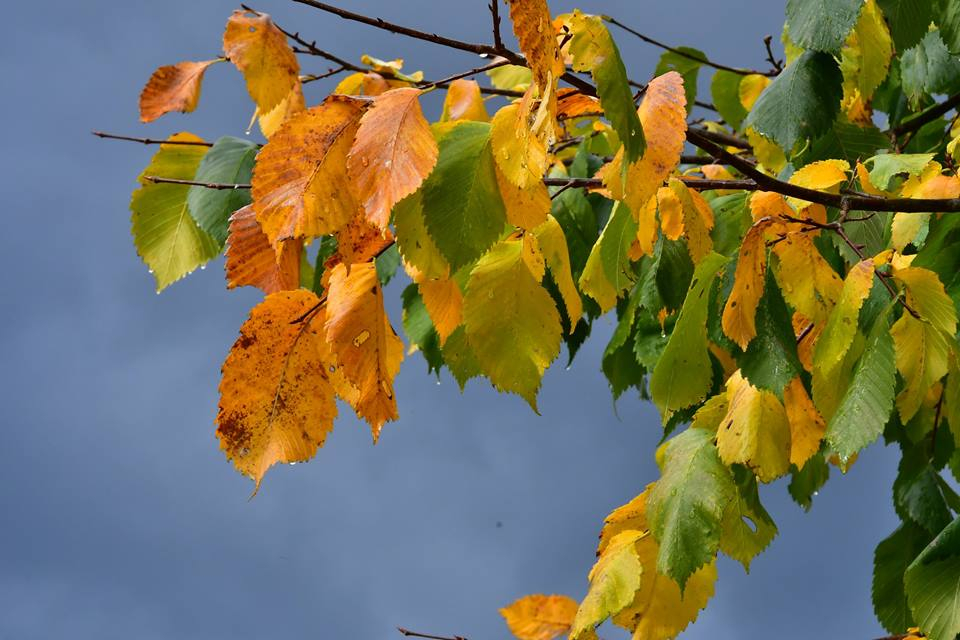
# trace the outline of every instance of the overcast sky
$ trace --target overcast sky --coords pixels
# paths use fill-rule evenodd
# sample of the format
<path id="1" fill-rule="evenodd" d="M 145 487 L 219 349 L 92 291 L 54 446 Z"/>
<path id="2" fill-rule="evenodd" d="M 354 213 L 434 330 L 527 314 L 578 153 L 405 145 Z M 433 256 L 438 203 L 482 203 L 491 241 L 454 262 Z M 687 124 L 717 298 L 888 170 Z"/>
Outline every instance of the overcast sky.
<path id="1" fill-rule="evenodd" d="M 156 296 L 153 281 L 132 246 L 127 205 L 136 177 L 156 149 L 93 138 L 90 129 L 161 137 L 186 128 L 210 140 L 242 132 L 252 113 L 239 73 L 223 64 L 209 70 L 199 110 L 192 116 L 170 115 L 146 127 L 137 122 L 137 96 L 156 66 L 216 56 L 231 0 L 55 0 L 4 3 L 7 28 L 0 42 L 2 141 L 0 176 L 7 227 L 0 236 L 4 302 L 0 321 L 3 403 L 0 437 L 0 640 L 32 639 L 397 638 L 396 626 L 481 640 L 508 637 L 497 609 L 524 594 L 542 592 L 583 596 L 602 518 L 658 476 L 652 456 L 661 431 L 655 409 L 633 396 L 621 399 L 616 416 L 598 363 L 611 323 L 603 319 L 571 370 L 556 365 L 545 377 L 538 418 L 517 397 L 496 395 L 486 383 L 472 382 L 463 396 L 447 375 L 437 385 L 419 354 L 406 359 L 396 386 L 401 420 L 388 426 L 375 449 L 366 427 L 344 412 L 326 446 L 310 464 L 273 469 L 256 499 L 247 502 L 252 486 L 221 455 L 213 433 L 220 366 L 258 291 L 226 291 L 220 261 Z M 866 640 L 882 634 L 869 604 L 873 546 L 896 526 L 890 496 L 896 452 L 873 446 L 844 478 L 837 473 L 807 515 L 791 502 L 781 481 L 762 494 L 782 533 L 746 576 L 738 564 L 721 559 L 716 598 L 684 637 L 713 640 L 757 636 L 785 640 L 823 635 Z M 781 32 L 783 8 L 777 1 L 582 0 L 582 9 L 611 14 L 666 42 L 695 46 L 732 65 L 763 66 L 762 35 Z M 441 77 L 476 65 L 470 57 L 349 23 L 286 0 L 257 0 L 257 7 L 341 56 L 405 57 L 409 69 Z M 490 39 L 484 0 L 343 0 L 344 6 L 477 42 Z M 631 76 L 647 79 L 660 52 L 617 32 Z M 400 284 L 387 290 L 396 327 Z M 333 85 L 316 83 L 307 98 L 316 103 Z M 326 71 L 321 61 L 304 60 L 304 72 Z M 574 2 L 550 2 L 555 13 L 573 8 Z"/>

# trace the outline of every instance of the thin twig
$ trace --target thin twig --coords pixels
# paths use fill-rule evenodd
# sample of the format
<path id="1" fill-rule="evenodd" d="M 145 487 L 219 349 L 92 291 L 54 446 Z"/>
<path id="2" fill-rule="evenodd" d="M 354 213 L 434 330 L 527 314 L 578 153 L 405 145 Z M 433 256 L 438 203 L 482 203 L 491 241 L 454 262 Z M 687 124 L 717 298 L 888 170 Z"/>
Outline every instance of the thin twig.
<path id="1" fill-rule="evenodd" d="M 213 147 L 213 143 L 202 141 L 180 140 L 168 140 L 148 138 L 136 137 L 106 133 L 101 131 L 92 131 L 91 133 L 99 138 L 134 142 L 146 145 L 166 144 L 173 145 L 197 146 Z"/>
<path id="2" fill-rule="evenodd" d="M 494 47 L 499 50 L 505 49 L 501 34 L 501 19 L 499 13 L 499 0 L 491 0 L 489 5 L 488 5 L 491 12 L 493 33 L 494 43 Z"/>
<path id="3" fill-rule="evenodd" d="M 442 636 L 422 633 L 409 630 L 402 627 L 397 627 L 398 631 L 403 635 L 409 637 L 423 638 L 430 640 L 467 640 L 466 638 L 458 635 L 454 636 Z"/>
<path id="4" fill-rule="evenodd" d="M 422 90 L 429 90 L 438 87 L 445 87 L 454 81 L 482 73 L 510 64 L 506 59 L 500 59 L 489 64 L 447 77 L 440 80 L 431 82 L 426 84 L 417 84 Z"/>
<path id="5" fill-rule="evenodd" d="M 775 75 L 780 73 L 783 68 L 783 61 L 776 58 L 772 50 L 772 35 L 766 35 L 763 40 L 767 55 L 767 59 L 770 63 L 776 73 Z"/>
<path id="6" fill-rule="evenodd" d="M 252 188 L 252 185 L 241 183 L 213 183 L 179 179 L 167 178 L 156 176 L 144 176 L 144 180 L 157 184 L 172 184 L 202 187 L 207 189 L 220 190 L 247 190 Z"/>
<path id="7" fill-rule="evenodd" d="M 327 78 L 342 73 L 348 69 L 341 66 L 341 67 L 329 70 L 322 74 L 315 74 L 305 75 L 300 77 L 301 84 L 306 84 Z"/>
<path id="8" fill-rule="evenodd" d="M 645 35 L 635 30 L 612 17 L 608 16 L 603 16 L 603 20 L 620 28 L 637 37 L 647 43 L 686 58 L 720 70 L 724 70 L 741 75 L 751 75 L 755 74 L 760 75 L 771 76 L 778 75 L 774 72 L 764 72 L 753 70 L 733 67 L 715 62 L 710 60 L 704 56 L 702 57 L 668 45 L 655 39 Z"/>

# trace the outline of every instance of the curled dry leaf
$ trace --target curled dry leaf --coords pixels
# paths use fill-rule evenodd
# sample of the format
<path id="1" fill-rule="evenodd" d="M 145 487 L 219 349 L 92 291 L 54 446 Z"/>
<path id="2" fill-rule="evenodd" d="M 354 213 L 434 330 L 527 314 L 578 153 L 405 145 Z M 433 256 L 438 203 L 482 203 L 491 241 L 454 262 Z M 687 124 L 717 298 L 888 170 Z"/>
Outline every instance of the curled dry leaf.
<path id="1" fill-rule="evenodd" d="M 203 77 L 206 69 L 221 60 L 216 59 L 199 62 L 185 61 L 175 65 L 161 66 L 154 72 L 141 93 L 139 104 L 141 121 L 145 123 L 153 121 L 167 113 L 175 111 L 183 113 L 192 112 L 196 107 L 200 97 Z"/>
<path id="2" fill-rule="evenodd" d="M 261 113 L 268 113 L 283 101 L 299 82 L 299 63 L 285 36 L 276 26 L 268 14 L 263 13 L 255 14 L 242 10 L 236 10 L 228 21 L 223 38 L 223 53 L 244 75 L 249 93 Z"/>
<path id="3" fill-rule="evenodd" d="M 252 206 L 248 205 L 236 211 L 230 218 L 229 232 L 225 254 L 225 268 L 228 287 L 251 286 L 259 288 L 268 294 L 280 291 L 298 289 L 300 282 L 300 269 L 302 246 L 302 240 L 290 240 L 282 243 L 278 254 L 257 222 Z"/>

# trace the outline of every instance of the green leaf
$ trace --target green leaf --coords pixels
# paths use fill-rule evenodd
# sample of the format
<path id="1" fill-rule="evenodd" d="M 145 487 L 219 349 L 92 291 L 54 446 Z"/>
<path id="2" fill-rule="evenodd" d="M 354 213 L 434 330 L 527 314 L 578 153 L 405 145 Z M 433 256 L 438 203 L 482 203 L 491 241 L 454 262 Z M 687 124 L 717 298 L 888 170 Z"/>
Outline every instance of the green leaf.
<path id="1" fill-rule="evenodd" d="M 723 255 L 732 255 L 736 253 L 745 234 L 753 222 L 750 213 L 748 204 L 750 195 L 746 192 L 739 192 L 714 198 L 710 203 L 714 213 L 715 222 L 712 234 L 714 251 Z"/>
<path id="2" fill-rule="evenodd" d="M 933 18 L 933 2 L 929 0 L 877 0 L 878 4 L 882 10 L 890 28 L 892 37 L 898 51 L 903 52 L 917 43 L 927 32 L 928 27 Z"/>
<path id="3" fill-rule="evenodd" d="M 477 122 L 461 122 L 442 133 L 439 142 L 439 155 L 436 167 L 423 186 L 423 215 L 427 231 L 441 253 L 454 270 L 479 258 L 497 239 L 503 231 L 506 223 L 504 207 L 499 191 L 490 141 L 490 124 Z"/>
<path id="4" fill-rule="evenodd" d="M 893 408 L 896 373 L 893 344 L 889 331 L 888 316 L 885 312 L 875 321 L 864 352 L 855 368 L 851 382 L 843 396 L 837 409 L 827 425 L 825 437 L 830 447 L 845 461 L 858 451 L 871 443 L 882 434 Z"/>
<path id="5" fill-rule="evenodd" d="M 874 569 L 872 585 L 872 598 L 875 614 L 886 630 L 891 633 L 901 633 L 915 624 L 907 602 L 904 584 L 904 573 L 912 561 L 921 553 L 932 537 L 920 528 L 910 523 L 903 523 L 889 536 L 877 545 L 874 555 Z"/>
<path id="6" fill-rule="evenodd" d="M 661 234 L 654 250 L 659 253 L 658 265 L 655 276 L 656 290 L 663 302 L 663 306 L 669 310 L 680 309 L 684 302 L 688 288 L 693 277 L 695 268 L 684 240 L 671 241 Z"/>
<path id="7" fill-rule="evenodd" d="M 817 453 L 806 462 L 802 469 L 797 469 L 794 465 L 791 470 L 791 480 L 788 486 L 788 491 L 795 502 L 807 511 L 811 510 L 813 498 L 829 479 L 830 469 L 822 453 Z"/>
<path id="8" fill-rule="evenodd" d="M 319 240 L 318 251 L 314 265 L 312 289 L 318 296 L 323 295 L 323 278 L 326 261 L 337 252 L 338 244 L 336 236 L 331 235 L 329 236 L 322 236 Z"/>
<path id="9" fill-rule="evenodd" d="M 718 272 L 729 260 L 725 257 L 712 253 L 703 259 L 697 267 L 671 337 L 651 376 L 650 389 L 653 400 L 666 420 L 673 411 L 687 407 L 703 400 L 711 388 L 712 378 L 712 368 L 708 350 L 706 327 L 709 293 Z"/>
<path id="10" fill-rule="evenodd" d="M 220 250 L 217 241 L 201 228 L 192 217 L 187 200 L 190 187 L 185 185 L 149 182 L 145 176 L 154 176 L 183 180 L 192 180 L 207 150 L 203 145 L 162 145 L 140 177 L 141 186 L 133 193 L 130 206 L 132 213 L 131 230 L 138 253 L 153 273 L 158 292 L 217 256 Z M 176 134 L 171 140 L 200 140 L 190 134 Z"/>
<path id="11" fill-rule="evenodd" d="M 797 352 L 796 341 L 792 328 L 791 316 L 774 278 L 772 269 L 767 269 L 767 273 L 763 296 L 760 301 L 756 314 L 757 335 L 749 344 L 746 351 L 736 359 L 745 378 L 755 387 L 771 391 L 782 401 L 784 389 L 789 382 L 803 371 Z"/>
<path id="12" fill-rule="evenodd" d="M 805 152 L 793 158 L 794 167 L 798 169 L 805 165 L 819 160 L 834 159 L 846 160 L 853 166 L 857 161 L 874 155 L 881 151 L 889 150 L 891 146 L 889 138 L 874 125 L 861 126 L 848 122 L 842 114 L 827 133 L 814 140 Z"/>
<path id="13" fill-rule="evenodd" d="M 624 203 L 616 202 L 610 218 L 591 252 L 578 282 L 581 291 L 595 300 L 604 312 L 613 308 L 620 294 L 631 287 L 635 281 L 629 257 L 630 246 L 636 237 L 638 226 L 630 211 Z"/>
<path id="14" fill-rule="evenodd" d="M 903 90 L 915 108 L 919 106 L 924 96 L 941 93 L 951 93 L 957 88 L 960 75 L 960 60 L 950 54 L 938 31 L 935 30 L 927 33 L 917 45 L 904 52 L 901 57 L 901 74 Z"/>
<path id="15" fill-rule="evenodd" d="M 797 143 L 807 139 L 813 139 L 827 132 L 835 120 L 838 113 L 842 96 L 842 75 L 836 60 L 826 53 L 806 51 L 780 74 L 762 93 L 744 122 L 744 127 L 752 127 L 759 133 L 774 141 L 789 153 Z"/>
<path id="16" fill-rule="evenodd" d="M 402 301 L 403 305 L 402 320 L 404 331 L 411 345 L 421 352 L 428 365 L 428 372 L 439 372 L 443 365 L 443 358 L 441 354 L 439 338 L 426 309 L 416 284 L 409 284 L 402 293 Z"/>
<path id="17" fill-rule="evenodd" d="M 739 97 L 739 89 L 743 75 L 724 70 L 717 70 L 711 81 L 711 94 L 713 103 L 717 108 L 721 116 L 734 130 L 738 130 L 747 113 Z"/>
<path id="18" fill-rule="evenodd" d="M 379 281 L 382 286 L 386 286 L 392 279 L 395 275 L 400 264 L 400 256 L 398 248 L 395 244 L 385 250 L 385 251 L 375 258 L 375 266 Z"/>
<path id="19" fill-rule="evenodd" d="M 574 34 L 569 48 L 575 71 L 590 71 L 597 86 L 597 90 L 604 113 L 618 135 L 623 145 L 626 162 L 630 164 L 642 156 L 646 146 L 643 129 L 633 99 L 633 95 L 619 49 L 600 17 L 585 15 L 576 10 L 571 19 L 571 27 Z"/>
<path id="20" fill-rule="evenodd" d="M 480 365 L 466 335 L 465 328 L 461 325 L 448 337 L 442 348 L 442 357 L 462 391 L 469 380 L 481 375 Z"/>
<path id="21" fill-rule="evenodd" d="M 736 486 L 736 496 L 726 507 L 723 517 L 720 550 L 743 565 L 748 573 L 752 559 L 762 552 L 772 542 L 778 531 L 774 522 L 760 502 L 756 476 L 743 466 L 736 465 L 733 469 Z"/>
<path id="22" fill-rule="evenodd" d="M 219 139 L 204 157 L 193 180 L 206 183 L 247 184 L 251 181 L 253 168 L 258 146 L 250 141 L 234 137 L 226 136 Z M 222 246 L 227 239 L 230 214 L 251 203 L 250 189 L 218 190 L 193 185 L 189 190 L 188 203 L 191 212 L 198 224 Z"/>
<path id="23" fill-rule="evenodd" d="M 856 22 L 863 4 L 862 0 L 788 0 L 786 8 L 786 24 L 789 35 L 795 44 L 810 50 L 831 53 L 838 53 Z"/>
<path id="24" fill-rule="evenodd" d="M 654 76 L 659 76 L 672 70 L 677 72 L 683 77 L 684 87 L 687 103 L 686 107 L 688 113 L 693 109 L 697 94 L 698 76 L 703 60 L 707 59 L 705 54 L 701 51 L 691 47 L 682 46 L 676 47 L 676 51 L 668 51 L 661 56 L 654 72 Z M 683 56 L 680 52 L 688 54 Z M 691 56 L 698 59 L 692 59 Z"/>
<path id="25" fill-rule="evenodd" d="M 721 521 L 727 506 L 737 499 L 737 491 L 730 470 L 721 462 L 713 439 L 715 434 L 708 429 L 690 428 L 667 442 L 663 447 L 660 463 L 661 477 L 653 486 L 647 498 L 647 518 L 659 546 L 657 571 L 674 579 L 683 590 L 689 577 L 704 565 L 712 562 L 720 545 Z"/>
<path id="26" fill-rule="evenodd" d="M 643 383 L 645 371 L 636 358 L 633 351 L 631 338 L 633 334 L 634 323 L 639 295 L 635 290 L 632 296 L 621 304 L 618 311 L 619 322 L 604 352 L 602 362 L 602 369 L 609 382 L 615 401 L 629 388 L 634 387 L 641 388 Z"/>
<path id="27" fill-rule="evenodd" d="M 941 35 L 948 50 L 952 53 L 956 55 L 960 54 L 960 5 L 954 0 L 939 0 L 939 15 L 935 20 L 940 29 Z"/>
<path id="28" fill-rule="evenodd" d="M 597 223 L 597 216 L 588 198 L 581 189 L 568 189 L 553 199 L 551 212 L 562 228 L 567 241 L 568 250 L 570 257 L 572 277 L 575 281 L 579 280 L 591 251 L 599 236 L 599 231 Z M 577 176 L 571 171 L 570 177 L 590 177 L 585 175 Z M 586 153 L 581 146 L 578 156 L 581 152 Z"/>
<path id="29" fill-rule="evenodd" d="M 886 153 L 873 156 L 864 161 L 864 165 L 869 169 L 870 181 L 873 185 L 882 190 L 887 190 L 891 188 L 891 182 L 895 176 L 902 175 L 918 176 L 933 158 L 935 154 L 909 154 Z"/>
<path id="30" fill-rule="evenodd" d="M 897 478 L 893 485 L 894 503 L 898 514 L 903 521 L 910 521 L 926 530 L 933 537 L 949 524 L 952 518 L 946 497 L 942 491 L 939 475 L 929 462 L 927 443 L 923 442 L 920 446 L 904 453 L 899 466 Z"/>
<path id="31" fill-rule="evenodd" d="M 907 568 L 904 577 L 908 602 L 916 623 L 931 640 L 954 640 L 960 632 L 960 589 L 960 518 L 957 518 L 936 537 Z"/>

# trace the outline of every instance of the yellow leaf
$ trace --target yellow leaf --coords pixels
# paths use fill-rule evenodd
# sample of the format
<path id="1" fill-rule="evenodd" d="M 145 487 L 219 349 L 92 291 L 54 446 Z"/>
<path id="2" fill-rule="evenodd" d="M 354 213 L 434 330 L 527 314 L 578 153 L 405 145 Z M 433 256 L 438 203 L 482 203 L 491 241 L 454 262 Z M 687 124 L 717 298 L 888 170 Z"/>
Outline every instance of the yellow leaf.
<path id="1" fill-rule="evenodd" d="M 521 245 L 521 257 L 531 274 L 538 283 L 542 282 L 544 276 L 546 271 L 546 263 L 541 250 L 537 236 L 535 234 L 527 233 L 522 235 L 520 239 Z"/>
<path id="2" fill-rule="evenodd" d="M 412 267 L 419 273 L 419 277 L 410 276 L 415 280 L 444 278 L 448 276 L 450 269 L 449 265 L 426 230 L 422 208 L 421 193 L 419 191 L 396 204 L 394 215 L 394 224 L 396 231 L 398 247 L 408 273 Z"/>
<path id="3" fill-rule="evenodd" d="M 683 232 L 687 240 L 688 251 L 695 264 L 699 263 L 703 258 L 711 253 L 713 244 L 710 233 L 714 226 L 714 218 L 712 209 L 699 193 L 690 189 L 682 182 L 676 179 L 670 179 L 669 187 L 677 196 L 682 206 L 683 224 Z"/>
<path id="4" fill-rule="evenodd" d="M 340 263 L 331 270 L 327 292 L 326 338 L 340 374 L 356 389 L 355 402 L 351 402 L 358 416 L 370 423 L 375 443 L 385 421 L 398 419 L 393 384 L 403 358 L 403 344 L 394 331 L 385 312 L 382 293 L 374 264 L 370 262 L 348 267 Z"/>
<path id="5" fill-rule="evenodd" d="M 641 494 L 637 495 L 627 503 L 614 510 L 606 517 L 600 534 L 597 552 L 597 556 L 602 556 L 612 539 L 621 532 L 632 530 L 645 531 L 649 529 L 645 514 L 647 496 L 655 483 L 649 483 Z"/>
<path id="6" fill-rule="evenodd" d="M 335 232 L 354 218 L 360 207 L 345 183 L 347 156 L 365 106 L 361 100 L 335 95 L 326 99 L 324 103 L 292 116 L 259 152 L 252 182 L 252 196 L 257 218 L 271 242 L 276 246 L 279 242 L 291 238 L 310 239 Z"/>
<path id="7" fill-rule="evenodd" d="M 728 412 L 718 432 L 717 443 L 719 455 L 725 464 L 742 464 L 750 468 L 762 482 L 771 482 L 789 471 L 791 448 L 791 430 L 784 407 L 773 393 L 753 387 L 738 370 L 726 383 L 729 406 Z"/>
<path id="8" fill-rule="evenodd" d="M 623 149 L 617 152 L 613 160 L 602 168 L 598 174 L 615 199 L 624 200 L 636 217 L 678 165 L 685 141 L 686 127 L 686 100 L 682 76 L 672 71 L 651 80 L 646 91 L 638 113 L 646 139 L 646 150 L 641 158 L 628 166 L 625 184 L 622 180 Z"/>
<path id="9" fill-rule="evenodd" d="M 412 88 L 402 88 L 389 91 L 373 99 L 372 105 L 363 115 L 347 160 L 347 170 L 359 202 L 363 206 L 368 220 L 381 229 L 387 228 L 394 205 L 417 190 L 436 165 L 438 154 L 438 145 L 422 112 L 419 100 L 420 90 Z"/>
<path id="10" fill-rule="evenodd" d="M 871 289 L 874 277 L 874 263 L 871 258 L 858 263 L 849 270 L 843 286 L 839 300 L 829 318 L 820 337 L 816 342 L 814 354 L 814 365 L 824 377 L 830 377 L 834 371 L 841 363 L 849 348 L 854 335 L 857 331 L 859 312 Z"/>
<path id="11" fill-rule="evenodd" d="M 512 634 L 520 640 L 551 640 L 568 632 L 576 614 L 578 603 L 569 596 L 533 594 L 519 599 L 507 607 L 498 610 L 504 618 Z"/>
<path id="12" fill-rule="evenodd" d="M 529 90 L 521 101 L 503 107 L 495 115 L 491 124 L 491 143 L 498 168 L 506 179 L 515 187 L 526 188 L 541 181 L 547 166 L 547 148 L 532 132 L 530 124 L 531 120 L 532 94 Z"/>
<path id="13" fill-rule="evenodd" d="M 756 222 L 764 218 L 770 218 L 778 222 L 783 216 L 795 217 L 796 213 L 787 203 L 786 199 L 780 194 L 773 192 L 757 191 L 750 198 L 749 204 L 753 221 Z"/>
<path id="14" fill-rule="evenodd" d="M 891 36 L 883 15 L 875 0 L 867 0 L 861 9 L 859 18 L 840 53 L 840 66 L 843 76 L 843 95 L 842 107 L 852 122 L 871 124 L 870 111 L 866 106 L 886 77 L 888 72 L 893 51 Z"/>
<path id="15" fill-rule="evenodd" d="M 786 166 L 786 157 L 782 149 L 772 141 L 757 132 L 753 127 L 748 127 L 744 133 L 746 138 L 753 150 L 755 156 L 759 162 L 759 168 L 769 173 L 776 175 Z"/>
<path id="16" fill-rule="evenodd" d="M 300 268 L 302 248 L 302 240 L 291 240 L 283 242 L 278 253 L 271 244 L 257 221 L 252 206 L 248 205 L 236 211 L 230 218 L 229 232 L 225 254 L 225 266 L 228 288 L 243 286 L 254 286 L 269 294 L 284 290 L 294 290 L 300 286 Z"/>
<path id="17" fill-rule="evenodd" d="M 541 96 L 546 93 L 545 88 L 565 71 L 565 66 L 560 58 L 556 34 L 546 0 L 510 0 L 510 15 L 514 31 L 521 49 L 533 74 L 534 81 L 541 90 Z"/>
<path id="18" fill-rule="evenodd" d="M 452 82 L 447 90 L 442 111 L 441 122 L 464 120 L 484 122 L 489 122 L 489 117 L 480 90 L 479 84 L 474 80 L 459 79 Z"/>
<path id="19" fill-rule="evenodd" d="M 638 217 L 638 221 L 637 242 L 642 255 L 653 255 L 659 231 L 657 219 L 658 201 L 657 196 L 653 196 L 641 210 Z"/>
<path id="20" fill-rule="evenodd" d="M 896 365 L 904 381 L 904 386 L 901 392 L 897 395 L 896 402 L 901 421 L 904 425 L 917 413 L 930 390 L 948 371 L 949 344 L 945 335 L 931 324 L 904 312 L 890 330 L 894 342 Z"/>
<path id="21" fill-rule="evenodd" d="M 145 123 L 153 121 L 165 114 L 174 111 L 185 113 L 194 111 L 200 98 L 202 81 L 206 69 L 221 60 L 217 59 L 199 62 L 182 62 L 175 65 L 162 66 L 155 71 L 145 86 L 140 96 L 140 120 Z"/>
<path id="22" fill-rule="evenodd" d="M 883 196 L 885 195 L 883 191 L 875 187 L 870 179 L 869 171 L 862 162 L 858 161 L 855 168 L 857 176 L 860 182 L 861 190 L 865 193 L 877 196 Z"/>
<path id="23" fill-rule="evenodd" d="M 637 541 L 652 537 L 649 531 L 625 530 L 612 537 L 592 568 L 589 574 L 590 586 L 588 593 L 580 604 L 575 616 L 570 634 L 571 640 L 590 637 L 595 627 L 618 613 L 631 604 L 642 585 L 644 569 L 637 552 Z"/>
<path id="24" fill-rule="evenodd" d="M 657 192 L 657 199 L 659 210 L 661 229 L 665 237 L 673 241 L 677 240 L 682 236 L 684 229 L 682 204 L 676 191 L 668 187 L 660 187 Z"/>
<path id="25" fill-rule="evenodd" d="M 391 88 L 389 83 L 380 74 L 373 72 L 360 73 L 358 72 L 348 76 L 341 81 L 334 90 L 333 93 L 342 95 L 374 97 L 386 92 Z"/>
<path id="26" fill-rule="evenodd" d="M 958 322 L 956 309 L 951 298 L 946 292 L 943 284 L 935 272 L 917 267 L 894 268 L 894 277 L 906 287 L 906 303 L 921 316 L 921 318 L 948 336 L 953 336 L 956 332 Z"/>
<path id="27" fill-rule="evenodd" d="M 294 322 L 321 303 L 311 291 L 298 290 L 273 293 L 253 309 L 223 366 L 217 433 L 221 448 L 240 472 L 254 480 L 258 488 L 268 468 L 276 463 L 302 462 L 312 458 L 331 430 L 337 411 L 328 371 L 329 351 L 323 337 L 323 309 L 299 322 Z"/>
<path id="28" fill-rule="evenodd" d="M 284 122 L 294 115 L 306 109 L 305 101 L 303 96 L 301 84 L 298 82 L 288 96 L 276 106 L 273 110 L 259 115 L 259 126 L 265 138 L 269 139 L 281 126 Z"/>
<path id="29" fill-rule="evenodd" d="M 833 159 L 814 162 L 807 165 L 795 172 L 789 179 L 789 183 L 806 188 L 834 193 L 839 193 L 840 186 L 848 180 L 849 165 L 846 161 Z M 799 210 L 809 205 L 808 201 L 796 198 L 789 198 L 788 201 L 795 209 Z"/>
<path id="30" fill-rule="evenodd" d="M 549 192 L 545 184 L 540 180 L 532 182 L 526 187 L 522 188 L 513 184 L 505 177 L 500 168 L 496 167 L 496 177 L 507 220 L 509 224 L 525 230 L 531 230 L 544 222 L 551 209 L 551 200 Z"/>
<path id="31" fill-rule="evenodd" d="M 750 341 L 756 336 L 756 311 L 763 293 L 767 261 L 765 238 L 765 234 L 772 221 L 768 218 L 763 218 L 752 226 L 745 235 L 740 248 L 733 286 L 722 316 L 722 327 L 725 334 L 745 350 Z"/>
<path id="32" fill-rule="evenodd" d="M 536 396 L 544 371 L 559 353 L 561 334 L 560 317 L 551 297 L 536 280 L 521 256 L 521 241 L 505 240 L 496 245 L 478 261 L 471 273 L 464 301 L 464 318 L 467 336 L 483 372 L 499 390 L 516 393 L 525 399 L 536 411 Z"/>
<path id="33" fill-rule="evenodd" d="M 445 343 L 447 339 L 462 322 L 463 304 L 463 297 L 460 289 L 455 280 L 446 278 L 437 280 L 422 280 L 418 284 L 422 299 L 432 322 L 439 336 L 441 345 Z"/>
<path id="34" fill-rule="evenodd" d="M 244 74 L 248 91 L 261 113 L 269 112 L 287 97 L 299 81 L 299 66 L 296 56 L 287 42 L 287 38 L 274 24 L 269 15 L 264 13 L 256 14 L 243 10 L 236 10 L 228 21 L 223 38 L 224 55 Z"/>
<path id="35" fill-rule="evenodd" d="M 919 176 L 911 176 L 903 185 L 901 189 L 901 196 L 915 199 L 926 198 L 935 199 L 960 198 L 960 177 L 942 175 L 940 163 L 930 162 Z M 891 246 L 901 253 L 910 244 L 915 241 L 925 221 L 929 220 L 930 214 L 926 213 L 896 213 L 892 225 Z"/>
<path id="36" fill-rule="evenodd" d="M 818 325 L 826 322 L 842 291 L 842 279 L 826 261 L 807 234 L 799 232 L 791 232 L 773 246 L 773 252 L 779 257 L 779 266 L 775 274 L 785 300 L 796 310 Z"/>
<path id="37" fill-rule="evenodd" d="M 570 323 L 569 332 L 573 333 L 579 320 L 583 314 L 582 300 L 572 278 L 571 266 L 567 242 L 562 228 L 553 216 L 548 216 L 546 221 L 537 227 L 534 232 L 539 242 L 544 258 L 563 300 Z"/>
<path id="38" fill-rule="evenodd" d="M 790 432 L 790 463 L 801 469 L 812 456 L 818 452 L 826 430 L 826 423 L 812 402 L 800 378 L 796 377 L 784 388 L 784 407 L 789 424 Z"/>
<path id="39" fill-rule="evenodd" d="M 739 85 L 739 98 L 741 103 L 745 110 L 750 111 L 762 92 L 770 83 L 770 78 L 759 74 L 750 74 L 742 78 Z"/>

